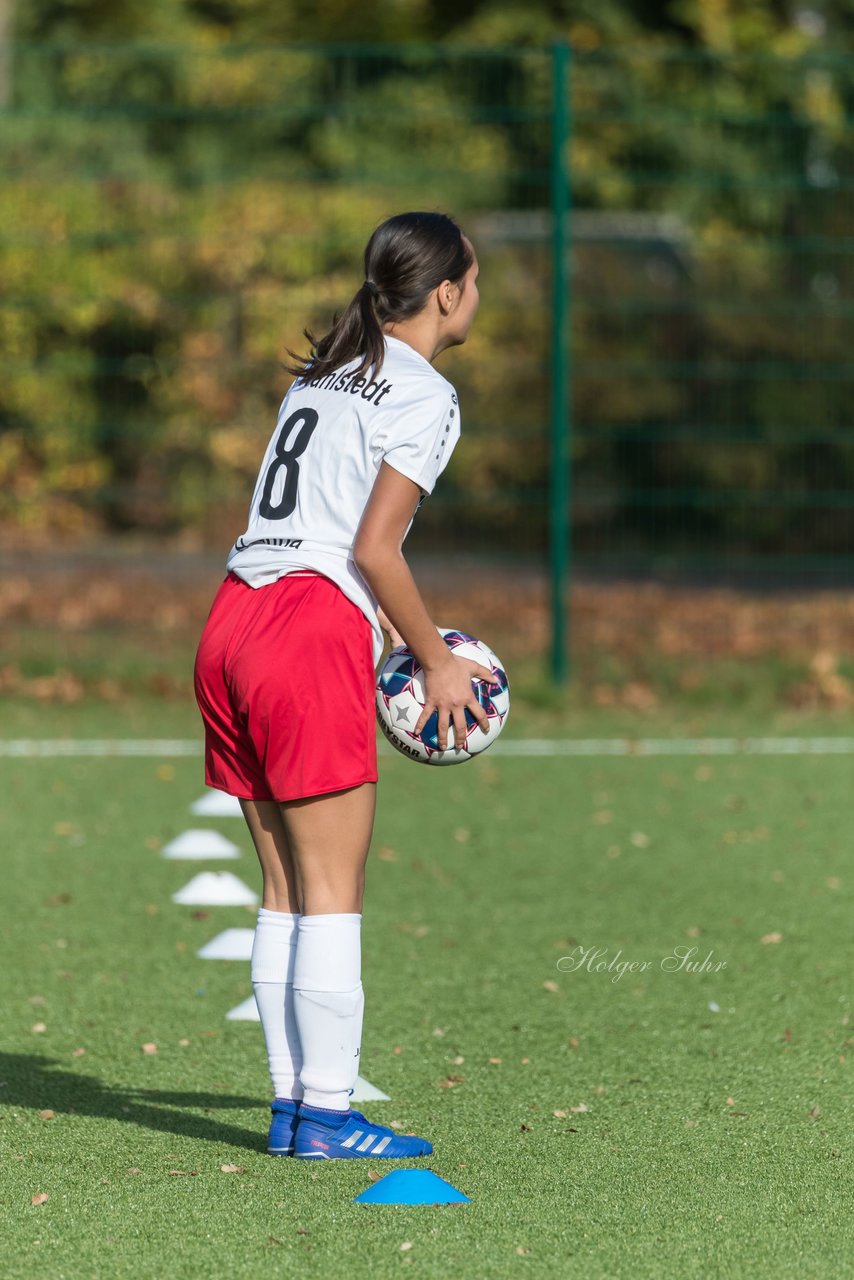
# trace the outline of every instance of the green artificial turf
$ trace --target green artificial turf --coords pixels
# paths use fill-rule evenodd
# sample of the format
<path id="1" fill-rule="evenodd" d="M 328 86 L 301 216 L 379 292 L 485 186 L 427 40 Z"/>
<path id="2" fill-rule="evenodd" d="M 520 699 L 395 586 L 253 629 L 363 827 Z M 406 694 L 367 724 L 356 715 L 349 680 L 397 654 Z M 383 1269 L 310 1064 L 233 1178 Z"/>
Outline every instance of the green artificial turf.
<path id="1" fill-rule="evenodd" d="M 843 1276 L 852 1258 L 848 985 L 851 957 L 850 756 L 514 759 L 493 753 L 454 769 L 423 769 L 383 751 L 374 842 L 369 860 L 362 932 L 366 1002 L 360 1072 L 392 1100 L 356 1105 L 372 1118 L 430 1138 L 435 1152 L 424 1161 L 353 1160 L 317 1167 L 264 1154 L 270 1087 L 260 1026 L 225 1021 L 224 1013 L 251 993 L 248 963 L 200 960 L 195 951 L 226 926 L 252 926 L 254 909 L 178 907 L 169 896 L 202 869 L 230 869 L 257 889 L 261 880 L 241 821 L 192 817 L 188 807 L 204 790 L 201 758 L 4 760 L 2 970 L 6 978 L 0 1059 L 3 1209 L 0 1247 L 4 1277 L 119 1277 L 392 1276 L 659 1278 Z M 3 736 L 198 736 L 195 708 L 141 702 L 118 708 L 8 706 Z M 432 1169 L 472 1198 L 470 1204 L 437 1207 L 365 1206 L 352 1201 L 376 1176 L 404 1167 Z M 242 846 L 239 863 L 170 862 L 159 848 L 188 827 L 214 827 Z M 664 735 L 673 726 L 603 713 L 560 727 L 569 736 Z M 648 962 L 645 971 L 563 972 L 557 962 L 581 948 L 602 948 L 605 961 Z M 719 972 L 668 972 L 661 961 L 683 945 L 726 965 Z M 534 711 L 522 712 L 511 732 L 543 731 Z M 750 732 L 779 731 L 769 720 Z M 829 735 L 851 730 L 825 721 Z"/>

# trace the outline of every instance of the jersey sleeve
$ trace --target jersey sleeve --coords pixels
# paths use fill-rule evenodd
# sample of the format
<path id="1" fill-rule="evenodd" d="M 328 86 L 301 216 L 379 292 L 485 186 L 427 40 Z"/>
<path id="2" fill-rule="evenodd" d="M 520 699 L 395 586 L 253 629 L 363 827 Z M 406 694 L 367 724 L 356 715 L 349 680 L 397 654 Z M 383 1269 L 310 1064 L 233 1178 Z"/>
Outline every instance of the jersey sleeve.
<path id="1" fill-rule="evenodd" d="M 427 494 L 431 493 L 439 476 L 446 466 L 460 436 L 460 417 L 457 396 L 452 386 L 443 380 L 442 385 L 416 384 L 404 400 L 389 408 L 377 438 L 381 459 L 414 482 Z"/>

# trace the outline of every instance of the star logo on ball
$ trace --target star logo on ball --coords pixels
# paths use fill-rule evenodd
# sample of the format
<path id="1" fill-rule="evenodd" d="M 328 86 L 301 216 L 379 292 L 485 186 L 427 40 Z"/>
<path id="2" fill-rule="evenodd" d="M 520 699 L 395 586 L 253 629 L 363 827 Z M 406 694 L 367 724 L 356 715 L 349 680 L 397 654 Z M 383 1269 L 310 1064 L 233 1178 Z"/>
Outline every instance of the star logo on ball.
<path id="1" fill-rule="evenodd" d="M 398 707 L 400 706 L 394 708 L 397 723 L 402 721 L 408 724 L 410 723 L 409 718 L 411 708 L 407 707 Z"/>

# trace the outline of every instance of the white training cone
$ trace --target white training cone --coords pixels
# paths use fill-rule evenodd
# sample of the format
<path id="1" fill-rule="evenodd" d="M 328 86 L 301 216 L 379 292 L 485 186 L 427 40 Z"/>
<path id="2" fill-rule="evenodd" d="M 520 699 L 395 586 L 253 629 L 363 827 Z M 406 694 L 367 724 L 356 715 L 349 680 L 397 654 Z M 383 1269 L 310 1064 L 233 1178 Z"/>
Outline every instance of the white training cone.
<path id="1" fill-rule="evenodd" d="M 389 1096 L 374 1086 L 369 1082 L 360 1076 L 357 1079 L 351 1099 L 356 1102 L 390 1100 Z"/>
<path id="2" fill-rule="evenodd" d="M 254 993 L 234 1008 L 228 1012 L 225 1016 L 227 1020 L 249 1021 L 260 1022 L 260 1017 L 255 1000 Z"/>
<path id="3" fill-rule="evenodd" d="M 238 799 L 219 790 L 211 788 L 190 806 L 190 812 L 197 816 L 214 817 L 242 817 L 242 810 Z"/>
<path id="4" fill-rule="evenodd" d="M 248 928 L 230 928 L 222 932 L 197 951 L 197 957 L 207 959 L 240 960 L 250 960 L 253 946 L 254 934 L 254 929 Z"/>
<path id="5" fill-rule="evenodd" d="M 240 857 L 240 848 L 215 831 L 195 829 L 185 832 L 162 848 L 162 856 L 168 859 L 186 860 L 233 859 Z"/>
<path id="6" fill-rule="evenodd" d="M 196 876 L 172 897 L 173 902 L 186 905 L 256 905 L 258 901 L 257 895 L 237 877 L 227 872 L 205 872 Z"/>

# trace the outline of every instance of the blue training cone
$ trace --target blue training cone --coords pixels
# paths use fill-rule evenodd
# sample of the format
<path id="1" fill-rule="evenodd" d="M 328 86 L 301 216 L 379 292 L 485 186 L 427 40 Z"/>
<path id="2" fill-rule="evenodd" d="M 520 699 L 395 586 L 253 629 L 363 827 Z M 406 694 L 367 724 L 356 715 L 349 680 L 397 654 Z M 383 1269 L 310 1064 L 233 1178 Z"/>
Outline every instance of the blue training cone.
<path id="1" fill-rule="evenodd" d="M 411 1204 L 436 1205 L 448 1203 L 471 1202 L 469 1198 L 446 1181 L 430 1170 L 395 1170 L 386 1175 L 354 1198 L 354 1202 L 381 1204 Z"/>

